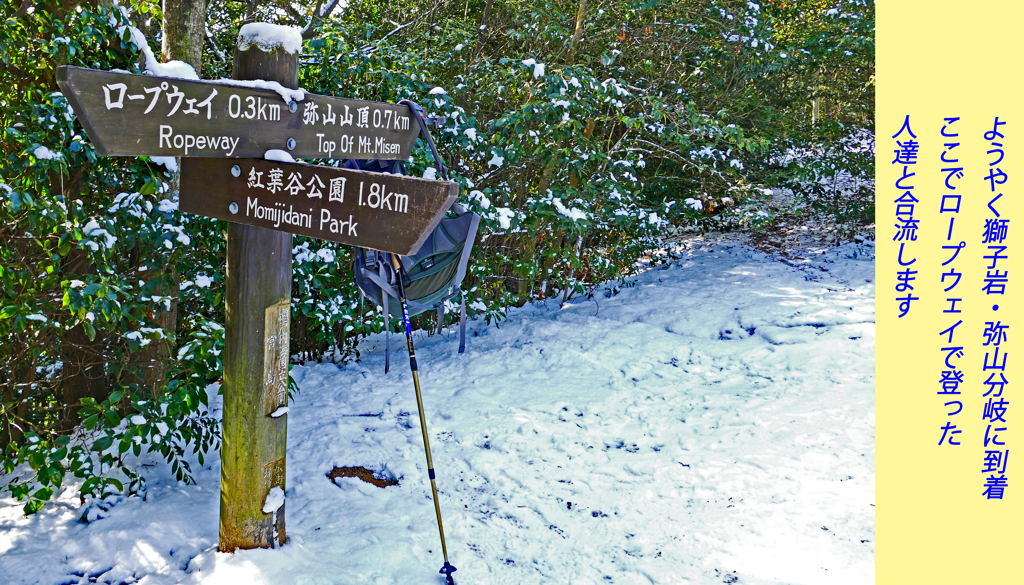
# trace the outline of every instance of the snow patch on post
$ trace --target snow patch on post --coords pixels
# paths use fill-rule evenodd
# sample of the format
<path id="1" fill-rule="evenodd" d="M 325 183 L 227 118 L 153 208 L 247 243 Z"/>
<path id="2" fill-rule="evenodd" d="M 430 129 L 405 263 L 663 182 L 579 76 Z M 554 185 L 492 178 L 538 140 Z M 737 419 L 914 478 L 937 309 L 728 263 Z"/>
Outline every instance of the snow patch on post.
<path id="1" fill-rule="evenodd" d="M 240 29 L 237 41 L 237 49 L 244 52 L 254 45 L 266 52 L 270 52 L 279 47 L 292 54 L 296 53 L 301 49 L 302 39 L 300 28 L 263 23 L 250 23 L 245 25 Z"/>
<path id="2" fill-rule="evenodd" d="M 278 486 L 274 486 L 270 491 L 266 498 L 262 511 L 267 514 L 277 512 L 285 502 L 285 495 L 283 489 Z"/>

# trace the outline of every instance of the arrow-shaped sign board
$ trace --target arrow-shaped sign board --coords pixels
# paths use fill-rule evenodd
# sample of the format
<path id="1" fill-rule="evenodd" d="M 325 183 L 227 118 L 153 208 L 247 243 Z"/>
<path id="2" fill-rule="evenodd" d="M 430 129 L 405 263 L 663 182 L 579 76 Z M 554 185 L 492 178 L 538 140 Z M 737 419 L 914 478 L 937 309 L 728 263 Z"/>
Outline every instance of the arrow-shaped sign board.
<path id="1" fill-rule="evenodd" d="M 307 94 L 301 102 L 287 102 L 275 91 L 241 86 L 231 80 L 197 81 L 60 66 L 57 71 L 57 81 L 99 153 L 108 156 L 163 156 L 241 158 L 262 158 L 268 149 L 283 150 L 298 158 L 403 160 L 408 158 L 419 130 L 408 106 Z"/>
<path id="2" fill-rule="evenodd" d="M 403 255 L 415 254 L 457 197 L 458 183 L 297 163 L 285 163 L 259 159 L 242 160 L 182 158 L 179 209 L 185 212 Z"/>

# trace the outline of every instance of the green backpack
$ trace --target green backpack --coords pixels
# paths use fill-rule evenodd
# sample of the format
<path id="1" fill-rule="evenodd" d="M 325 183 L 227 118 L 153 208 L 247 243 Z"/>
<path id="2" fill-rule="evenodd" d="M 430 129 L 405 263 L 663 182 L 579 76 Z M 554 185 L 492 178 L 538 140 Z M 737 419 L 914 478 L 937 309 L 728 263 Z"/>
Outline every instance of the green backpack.
<path id="1" fill-rule="evenodd" d="M 356 249 L 353 268 L 356 284 L 366 298 L 380 306 L 385 319 L 386 341 L 386 359 L 385 372 L 389 370 L 390 318 L 391 314 L 402 315 L 397 279 L 401 277 L 411 317 L 432 309 L 437 312 L 439 325 L 443 323 L 447 303 L 457 295 L 460 299 L 460 337 L 459 354 L 465 351 L 465 323 L 466 319 L 465 296 L 460 287 L 467 271 L 469 259 L 481 217 L 454 202 L 451 209 L 456 215 L 441 220 L 418 251 L 410 256 L 398 256 L 402 268 L 397 274 L 387 253 L 363 248 Z M 448 181 L 447 169 L 442 163 L 419 106 L 407 100 L 398 103 L 408 104 L 420 125 L 421 132 L 432 152 L 441 176 Z M 347 161 L 346 166 L 370 171 L 374 164 L 383 168 L 385 161 Z M 388 166 L 388 172 L 404 174 L 401 164 L 396 162 Z"/>

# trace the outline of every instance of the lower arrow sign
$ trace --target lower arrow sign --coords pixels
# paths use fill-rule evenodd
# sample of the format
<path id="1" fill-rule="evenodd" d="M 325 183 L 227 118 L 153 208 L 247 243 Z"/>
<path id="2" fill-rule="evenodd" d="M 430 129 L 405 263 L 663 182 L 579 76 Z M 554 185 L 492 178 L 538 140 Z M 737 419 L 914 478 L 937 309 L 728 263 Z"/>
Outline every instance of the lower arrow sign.
<path id="1" fill-rule="evenodd" d="M 297 163 L 287 163 L 256 159 L 216 159 L 182 158 L 179 209 L 183 211 L 219 219 L 404 255 L 415 254 L 457 197 L 458 183 Z"/>

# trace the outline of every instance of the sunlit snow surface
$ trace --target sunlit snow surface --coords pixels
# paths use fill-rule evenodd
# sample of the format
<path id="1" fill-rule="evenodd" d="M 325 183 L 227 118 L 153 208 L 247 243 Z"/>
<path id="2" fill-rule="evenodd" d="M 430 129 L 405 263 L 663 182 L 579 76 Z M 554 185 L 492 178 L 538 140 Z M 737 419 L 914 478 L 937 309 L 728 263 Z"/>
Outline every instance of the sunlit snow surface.
<path id="1" fill-rule="evenodd" d="M 555 301 L 515 310 L 499 329 L 471 322 L 466 354 L 458 356 L 456 336 L 415 336 L 450 557 L 460 584 L 720 583 L 861 584 L 874 582 L 874 249 L 869 244 L 829 249 L 789 265 L 740 245 L 691 245 L 672 266 L 645 271 L 634 287 L 573 301 L 561 309 Z M 12 499 L 0 500 L 0 573 L 8 583 L 145 583 L 439 584 L 442 561 L 427 480 L 412 382 L 400 343 L 392 343 L 392 374 L 383 375 L 383 339 L 375 336 L 361 346 L 362 361 L 340 369 L 328 363 L 293 368 L 301 390 L 288 414 L 287 545 L 281 549 L 217 554 L 219 460 L 210 456 L 193 486 L 174 484 L 161 464 L 151 468 L 147 496 L 81 507 L 70 489 L 38 515 L 25 519 Z M 400 485 L 381 489 L 354 478 L 326 479 L 333 466 L 361 466 L 401 480 Z"/>

